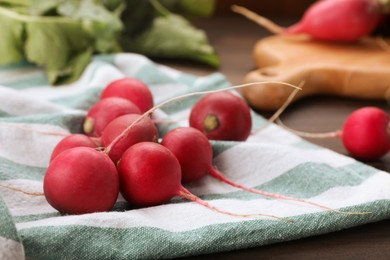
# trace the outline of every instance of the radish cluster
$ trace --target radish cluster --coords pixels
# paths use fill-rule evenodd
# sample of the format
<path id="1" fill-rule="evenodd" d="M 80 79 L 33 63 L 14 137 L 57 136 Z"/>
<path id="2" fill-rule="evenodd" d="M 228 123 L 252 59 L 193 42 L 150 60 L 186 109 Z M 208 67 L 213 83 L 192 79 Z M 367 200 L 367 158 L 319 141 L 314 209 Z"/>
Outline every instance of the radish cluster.
<path id="1" fill-rule="evenodd" d="M 152 94 L 146 84 L 139 80 L 131 78 L 124 78 L 112 82 L 102 92 L 100 100 L 93 105 L 88 111 L 82 126 L 84 133 L 72 134 L 63 138 L 55 147 L 50 158 L 50 164 L 44 178 L 44 194 L 49 204 L 62 213 L 69 214 L 80 214 L 112 210 L 120 191 L 119 176 L 116 163 L 120 158 L 122 153 L 126 150 L 126 146 L 130 146 L 138 142 L 151 141 L 157 141 L 159 132 L 149 116 L 139 121 L 126 135 L 119 139 L 107 149 L 109 143 L 120 135 L 126 127 L 140 117 L 143 111 L 153 107 L 153 99 Z M 139 106 L 140 102 L 144 105 Z"/>
<path id="2" fill-rule="evenodd" d="M 217 212 L 235 216 L 264 216 L 281 218 L 273 215 L 257 214 L 237 214 L 217 208 L 188 191 L 182 184 L 196 181 L 208 175 L 234 187 L 264 196 L 306 203 L 339 213 L 362 214 L 353 212 L 340 212 L 320 204 L 305 200 L 259 190 L 230 181 L 212 165 L 213 153 L 210 140 L 245 141 L 250 134 L 252 125 L 250 108 L 239 95 L 224 91 L 211 92 L 202 97 L 192 108 L 188 122 L 189 127 L 175 127 L 160 139 L 157 127 L 150 116 L 159 106 L 153 107 L 153 97 L 147 86 L 138 80 L 125 78 L 112 83 L 103 90 L 100 100 L 93 105 L 86 115 L 84 123 L 84 134 L 72 134 L 62 139 L 54 149 L 44 180 L 44 195 L 51 206 L 64 214 L 82 214 L 112 210 L 119 193 L 134 207 L 146 207 L 160 205 L 167 202 L 176 196 L 190 200 Z M 376 117 L 382 122 L 374 124 L 379 128 L 388 122 L 388 118 L 381 114 Z M 390 141 L 383 148 L 384 151 L 390 147 Z M 131 87 L 137 82 L 134 93 Z M 133 100 L 144 105 L 140 107 Z M 354 129 L 347 125 L 345 129 Z M 374 141 L 368 143 L 378 144 Z"/>
<path id="3" fill-rule="evenodd" d="M 204 150 L 193 148 L 192 151 L 205 159 L 192 161 L 192 173 L 185 167 L 179 153 L 194 155 L 190 150 L 176 150 L 164 140 L 160 144 L 158 130 L 150 115 L 153 111 L 153 97 L 147 86 L 141 81 L 131 78 L 125 78 L 111 83 L 102 91 L 101 98 L 88 111 L 83 124 L 84 134 L 72 134 L 62 139 L 53 150 L 48 169 L 44 178 L 44 194 L 49 204 L 64 214 L 80 214 L 98 212 L 111 210 L 120 192 L 132 206 L 141 207 L 160 205 L 167 202 L 176 195 L 196 202 L 211 209 L 225 214 L 247 216 L 224 211 L 213 206 L 192 194 L 182 186 L 182 182 L 198 179 L 206 173 L 203 166 L 196 167 L 204 162 L 211 168 L 212 154 L 209 139 L 240 141 L 246 140 L 250 133 L 252 125 L 249 106 L 237 95 L 227 92 L 219 92 L 204 96 L 194 107 L 188 123 L 194 127 L 187 127 L 202 137 L 198 140 L 203 142 Z M 175 142 L 179 146 L 187 142 L 179 137 Z M 214 123 L 213 127 L 209 127 L 207 123 L 212 116 Z M 187 177 L 191 173 L 195 177 Z M 202 154 L 205 149 L 208 154 Z"/>

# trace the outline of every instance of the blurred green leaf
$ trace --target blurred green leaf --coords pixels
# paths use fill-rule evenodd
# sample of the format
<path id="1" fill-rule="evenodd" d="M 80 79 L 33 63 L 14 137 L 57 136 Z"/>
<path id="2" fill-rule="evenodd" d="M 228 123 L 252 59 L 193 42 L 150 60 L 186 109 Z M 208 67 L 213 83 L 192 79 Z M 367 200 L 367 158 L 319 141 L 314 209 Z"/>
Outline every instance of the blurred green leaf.
<path id="1" fill-rule="evenodd" d="M 28 60 L 29 61 L 42 66 L 46 68 L 48 73 L 49 82 L 53 83 L 57 82 L 58 77 L 72 76 L 75 71 L 75 68 L 68 66 L 73 59 L 93 46 L 94 39 L 83 30 L 79 22 L 64 18 L 59 19 L 59 18 L 54 19 L 48 18 L 45 19 L 41 18 L 39 19 L 30 21 L 25 24 L 26 32 L 25 53 Z"/>
<path id="2" fill-rule="evenodd" d="M 67 62 L 65 66 L 60 69 L 55 69 L 49 68 L 47 71 L 49 82 L 55 82 L 58 84 L 67 84 L 72 82 L 78 79 L 82 74 L 84 70 L 90 62 L 92 58 L 92 48 L 80 52 L 79 54 L 72 55 L 71 59 Z"/>
<path id="3" fill-rule="evenodd" d="M 112 51 L 116 46 L 116 40 L 123 29 L 122 23 L 119 17 L 119 12 L 108 11 L 104 6 L 93 0 L 68 0 L 58 6 L 57 11 L 59 15 L 75 19 L 81 22 L 83 29 L 91 35 L 95 40 L 95 49 L 99 52 L 103 53 Z M 119 9 L 122 7 L 118 6 L 116 7 Z"/>
<path id="4" fill-rule="evenodd" d="M 120 50 L 117 39 L 123 27 L 120 16 L 122 6 L 116 4 L 117 10 L 109 11 L 97 1 L 91 0 L 76 0 L 64 1 L 60 0 L 50 1 L 37 0 L 27 1 L 0 1 L 0 3 L 9 5 L 13 2 L 12 8 L 6 8 L 0 7 L 0 21 L 2 25 L 0 46 L 0 63 L 4 64 L 16 62 L 25 59 L 29 62 L 39 65 L 46 69 L 47 75 L 50 83 L 55 84 L 69 82 L 77 79 L 90 61 L 94 52 L 111 52 Z M 53 16 L 34 15 L 37 13 L 44 14 L 49 11 L 57 14 Z"/>
<path id="5" fill-rule="evenodd" d="M 140 53 L 154 57 L 173 58 L 190 59 L 200 61 L 208 64 L 212 66 L 219 66 L 219 60 L 213 47 L 208 44 L 207 37 L 203 31 L 196 28 L 184 18 L 174 14 L 169 14 L 171 15 L 162 16 L 155 18 L 150 29 L 145 32 L 135 39 L 126 39 L 122 42 L 127 50 Z"/>
<path id="6" fill-rule="evenodd" d="M 17 15 L 11 11 L 0 7 L 0 22 L 1 26 L 0 35 L 0 64 L 4 64 L 13 63 L 23 60 L 23 43 L 22 39 L 23 33 L 23 22 L 13 17 L 17 17 Z"/>
<path id="7" fill-rule="evenodd" d="M 0 0 L 0 23 L 2 27 L 0 31 L 0 64 L 14 63 L 22 60 L 39 65 L 46 69 L 48 78 L 51 84 L 69 83 L 79 77 L 94 53 L 110 53 L 122 51 L 122 47 L 128 50 L 155 57 L 165 57 L 197 60 L 215 66 L 219 66 L 219 60 L 214 49 L 208 42 L 204 32 L 194 27 L 184 16 L 202 16 L 209 15 L 213 12 L 214 0 L 161 0 L 166 6 L 161 4 L 158 0 L 6 0 Z M 183 13 L 178 15 L 171 12 Z"/>

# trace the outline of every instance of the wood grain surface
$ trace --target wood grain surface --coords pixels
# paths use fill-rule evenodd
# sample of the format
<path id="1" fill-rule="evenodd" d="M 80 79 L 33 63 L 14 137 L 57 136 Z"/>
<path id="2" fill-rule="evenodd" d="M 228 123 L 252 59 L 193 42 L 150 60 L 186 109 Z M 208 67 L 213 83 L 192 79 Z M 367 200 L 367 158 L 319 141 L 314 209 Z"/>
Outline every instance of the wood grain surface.
<path id="1" fill-rule="evenodd" d="M 360 42 L 346 43 L 315 41 L 308 38 L 277 35 L 263 38 L 257 42 L 254 48 L 254 58 L 258 68 L 245 75 L 245 82 L 256 82 L 273 81 L 284 82 L 297 85 L 304 81 L 302 90 L 297 93 L 294 100 L 309 96 L 318 96 L 331 95 L 356 98 L 385 100 L 390 94 L 390 51 L 380 44 L 378 39 L 372 37 Z M 285 101 L 293 91 L 293 89 L 279 84 L 267 84 L 247 87 L 240 91 L 252 106 L 259 109 L 275 111 L 282 106 Z M 381 38 L 382 43 L 386 45 L 385 38 Z"/>

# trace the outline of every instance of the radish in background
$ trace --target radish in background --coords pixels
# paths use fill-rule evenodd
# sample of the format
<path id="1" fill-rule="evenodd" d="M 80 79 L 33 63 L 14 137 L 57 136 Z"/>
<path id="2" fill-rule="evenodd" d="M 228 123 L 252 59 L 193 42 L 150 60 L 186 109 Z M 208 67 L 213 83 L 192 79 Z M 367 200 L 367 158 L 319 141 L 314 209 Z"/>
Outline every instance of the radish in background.
<path id="1" fill-rule="evenodd" d="M 299 22 L 286 28 L 281 27 L 264 17 L 258 15 L 245 8 L 237 6 L 232 7 L 233 11 L 241 14 L 263 26 L 275 34 L 292 35 L 307 34 L 313 39 L 331 41 L 338 41 L 347 42 L 356 41 L 372 33 L 380 24 L 385 19 L 389 4 L 388 1 L 372 0 L 320 0 L 311 5 L 305 12 Z"/>

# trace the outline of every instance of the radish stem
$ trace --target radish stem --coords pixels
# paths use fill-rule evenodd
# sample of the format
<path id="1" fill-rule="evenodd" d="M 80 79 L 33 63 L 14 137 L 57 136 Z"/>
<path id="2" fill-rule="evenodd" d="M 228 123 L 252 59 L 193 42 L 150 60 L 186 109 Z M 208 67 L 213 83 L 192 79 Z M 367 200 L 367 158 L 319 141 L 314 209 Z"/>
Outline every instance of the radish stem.
<path id="1" fill-rule="evenodd" d="M 280 217 L 274 215 L 266 214 L 241 214 L 224 211 L 214 206 L 194 195 L 185 188 L 183 187 L 182 186 L 177 195 L 185 199 L 195 202 L 212 210 L 223 214 L 238 217 L 269 217 L 287 221 L 292 222 L 293 222 L 291 219 Z"/>
<path id="2" fill-rule="evenodd" d="M 4 123 L 0 124 L 0 127 L 7 127 L 19 129 L 31 132 L 35 132 L 37 133 L 50 135 L 59 136 L 67 136 L 70 134 L 68 133 L 63 133 L 48 131 L 41 130 L 37 130 L 33 128 L 29 127 L 21 126 L 15 124 L 11 124 Z"/>
<path id="3" fill-rule="evenodd" d="M 299 84 L 300 89 L 294 89 L 293 91 L 282 105 L 271 117 L 267 122 L 266 124 L 262 126 L 253 133 L 254 134 L 255 134 L 261 131 L 267 127 L 272 123 L 279 118 L 279 117 L 284 111 L 292 101 L 295 96 L 304 84 L 302 81 L 300 85 Z"/>
<path id="4" fill-rule="evenodd" d="M 337 210 L 334 209 L 324 205 L 307 200 L 303 199 L 296 198 L 283 195 L 255 189 L 250 187 L 244 186 L 229 180 L 229 179 L 225 178 L 219 171 L 212 167 L 210 167 L 209 172 L 209 174 L 221 181 L 226 183 L 234 187 L 245 190 L 249 192 L 273 198 L 287 200 L 300 202 L 308 204 L 324 209 L 340 214 L 355 214 L 359 215 L 364 214 L 371 214 L 371 212 L 345 212 Z"/>
<path id="5" fill-rule="evenodd" d="M 41 192 L 31 192 L 27 191 L 14 187 L 0 184 L 0 187 L 9 189 L 15 191 L 23 193 L 28 195 L 35 196 L 42 196 L 45 194 Z"/>
<path id="6" fill-rule="evenodd" d="M 248 9 L 240 6 L 234 5 L 233 4 L 232 9 L 233 11 L 242 15 L 250 20 L 251 20 L 268 30 L 270 32 L 274 34 L 282 34 L 285 30 L 285 28 L 280 26 L 272 21 L 251 11 Z"/>
<path id="7" fill-rule="evenodd" d="M 332 132 L 316 133 L 311 133 L 295 130 L 285 125 L 279 117 L 277 120 L 276 120 L 278 124 L 287 130 L 294 133 L 295 134 L 302 137 L 313 138 L 337 138 L 341 137 L 341 130 L 331 131 Z"/>

